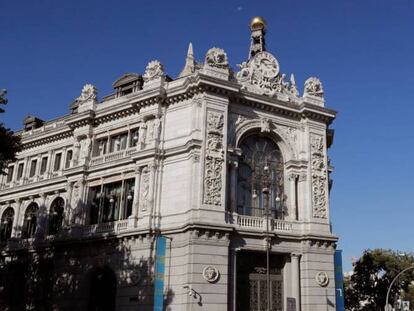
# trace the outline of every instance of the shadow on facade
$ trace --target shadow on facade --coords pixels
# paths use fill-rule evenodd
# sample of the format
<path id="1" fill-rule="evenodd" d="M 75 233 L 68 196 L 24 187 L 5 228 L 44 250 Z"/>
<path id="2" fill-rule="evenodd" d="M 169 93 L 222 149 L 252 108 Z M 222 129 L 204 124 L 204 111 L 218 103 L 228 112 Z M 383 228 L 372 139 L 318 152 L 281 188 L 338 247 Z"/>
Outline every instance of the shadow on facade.
<path id="1" fill-rule="evenodd" d="M 121 310 L 128 307 L 137 307 L 141 310 L 153 310 L 153 272 L 154 260 L 152 259 L 154 239 L 150 236 L 140 237 L 117 238 L 109 233 L 98 237 L 79 236 L 76 230 L 62 230 L 52 238 L 35 235 L 33 239 L 11 239 L 1 245 L 0 262 L 0 311 L 41 310 L 85 310 L 102 311 Z M 164 303 L 167 311 L 174 298 L 174 293 L 170 288 L 165 295 Z M 148 245 L 146 250 L 147 256 L 142 256 L 138 259 L 134 250 Z"/>

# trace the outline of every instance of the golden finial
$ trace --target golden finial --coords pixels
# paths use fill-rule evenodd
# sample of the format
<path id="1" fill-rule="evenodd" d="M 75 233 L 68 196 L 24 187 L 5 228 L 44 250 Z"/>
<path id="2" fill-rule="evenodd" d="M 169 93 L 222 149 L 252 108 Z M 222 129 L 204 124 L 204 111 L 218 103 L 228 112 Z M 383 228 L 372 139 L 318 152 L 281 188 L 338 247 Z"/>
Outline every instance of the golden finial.
<path id="1" fill-rule="evenodd" d="M 250 27 L 252 31 L 255 30 L 260 30 L 260 29 L 264 30 L 266 27 L 266 22 L 262 17 L 258 17 L 258 16 L 252 19 L 250 23 Z"/>

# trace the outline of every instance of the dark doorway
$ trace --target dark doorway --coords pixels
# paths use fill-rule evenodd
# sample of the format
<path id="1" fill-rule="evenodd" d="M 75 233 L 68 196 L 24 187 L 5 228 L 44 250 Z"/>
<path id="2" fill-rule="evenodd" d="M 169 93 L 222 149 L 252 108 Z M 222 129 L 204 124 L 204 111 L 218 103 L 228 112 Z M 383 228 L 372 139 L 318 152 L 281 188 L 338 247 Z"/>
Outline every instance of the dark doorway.
<path id="1" fill-rule="evenodd" d="M 242 252 L 237 255 L 237 273 L 236 296 L 236 301 L 237 311 L 263 311 L 267 310 L 267 282 L 266 257 L 265 253 L 251 252 Z M 270 255 L 270 299 L 272 311 L 283 311 L 283 282 L 282 271 L 284 264 L 284 257 L 279 255 Z"/>
<path id="2" fill-rule="evenodd" d="M 113 271 L 108 267 L 100 267 L 98 268 L 94 268 L 90 273 L 90 292 L 88 308 L 89 311 L 115 311 L 116 293 L 116 277 Z"/>

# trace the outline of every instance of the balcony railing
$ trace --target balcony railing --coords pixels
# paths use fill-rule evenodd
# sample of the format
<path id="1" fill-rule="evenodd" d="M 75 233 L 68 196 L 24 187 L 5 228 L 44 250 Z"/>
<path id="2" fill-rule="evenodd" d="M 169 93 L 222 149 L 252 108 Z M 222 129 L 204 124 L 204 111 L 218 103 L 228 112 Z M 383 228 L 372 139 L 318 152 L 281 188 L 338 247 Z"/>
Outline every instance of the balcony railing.
<path id="1" fill-rule="evenodd" d="M 113 152 L 105 155 L 94 157 L 92 157 L 90 164 L 92 165 L 96 165 L 121 159 L 128 157 L 137 149 L 135 147 L 131 147 L 131 148 L 124 150 L 116 152 Z"/>
<path id="2" fill-rule="evenodd" d="M 261 217 L 245 215 L 242 215 L 235 213 L 233 215 L 234 222 L 237 227 L 242 228 L 257 230 L 263 231 L 266 230 L 266 217 Z M 286 221 L 287 220 L 276 219 L 269 217 L 269 230 L 275 232 L 291 232 L 293 226 L 292 222 Z"/>
<path id="3" fill-rule="evenodd" d="M 82 228 L 82 231 L 83 235 L 90 235 L 102 233 L 115 233 L 115 234 L 128 230 L 128 223 L 129 223 L 128 219 L 124 220 L 123 220 L 112 222 L 103 223 L 90 225 Z"/>

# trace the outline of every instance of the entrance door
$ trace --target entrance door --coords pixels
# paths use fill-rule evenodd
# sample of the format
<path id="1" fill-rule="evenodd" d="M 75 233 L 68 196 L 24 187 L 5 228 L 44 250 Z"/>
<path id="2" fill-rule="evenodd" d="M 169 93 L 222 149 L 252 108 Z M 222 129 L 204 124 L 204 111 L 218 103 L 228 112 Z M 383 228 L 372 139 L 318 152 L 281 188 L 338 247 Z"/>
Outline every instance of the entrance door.
<path id="1" fill-rule="evenodd" d="M 266 273 L 251 273 L 249 276 L 250 298 L 250 310 L 252 311 L 267 310 L 267 277 Z M 282 276 L 279 274 L 274 274 L 270 273 L 270 311 L 282 311 Z"/>
<path id="2" fill-rule="evenodd" d="M 236 291 L 236 311 L 267 311 L 267 285 L 266 262 L 266 255 L 262 252 L 246 252 L 239 252 L 237 256 Z M 285 256 L 273 254 L 270 257 L 270 311 L 283 311 L 283 282 L 282 273 L 285 262 Z"/>

